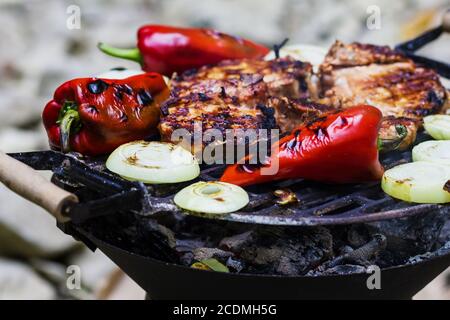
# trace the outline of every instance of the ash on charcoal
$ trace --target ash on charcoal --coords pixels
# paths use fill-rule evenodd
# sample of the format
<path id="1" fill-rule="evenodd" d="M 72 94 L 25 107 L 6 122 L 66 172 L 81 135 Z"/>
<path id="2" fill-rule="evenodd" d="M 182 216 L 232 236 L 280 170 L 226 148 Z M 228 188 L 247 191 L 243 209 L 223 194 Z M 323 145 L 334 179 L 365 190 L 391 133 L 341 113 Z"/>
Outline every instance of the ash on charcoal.
<path id="1" fill-rule="evenodd" d="M 382 251 L 386 248 L 386 236 L 379 234 L 375 234 L 371 240 L 365 244 L 358 248 L 354 250 L 350 246 L 345 246 L 341 250 L 341 255 L 334 258 L 334 259 L 327 261 L 318 267 L 313 271 L 313 274 L 317 274 L 331 272 L 337 272 L 334 270 L 341 270 L 337 267 L 344 265 L 349 264 L 357 265 L 362 267 L 366 267 L 373 264 L 374 258 Z"/>
<path id="2" fill-rule="evenodd" d="M 238 273 L 245 269 L 245 263 L 240 260 L 236 259 L 236 260 L 231 257 L 229 258 L 228 258 L 226 262 L 226 266 L 232 271 Z"/>
<path id="3" fill-rule="evenodd" d="M 231 252 L 223 251 L 223 250 L 216 248 L 197 248 L 193 250 L 193 256 L 195 260 L 199 261 L 208 259 L 212 258 L 216 259 L 220 261 L 226 261 L 226 260 L 235 255 Z"/>
<path id="4" fill-rule="evenodd" d="M 188 252 L 181 254 L 179 263 L 185 266 L 190 266 L 195 262 L 194 255 L 192 252 Z"/>
<path id="5" fill-rule="evenodd" d="M 387 220 L 367 224 L 367 228 L 372 232 L 384 234 L 387 238 L 387 248 L 380 256 L 379 262 L 381 267 L 386 267 L 392 265 L 404 264 L 410 257 L 435 249 L 441 233 L 442 228 L 447 218 L 446 215 L 439 211 L 435 211 L 406 218 Z"/>
<path id="6" fill-rule="evenodd" d="M 367 229 L 364 225 L 351 225 L 347 233 L 346 240 L 348 241 L 348 245 L 354 247 L 359 247 L 365 244 L 369 241 L 371 237 L 370 234 Z"/>
<path id="7" fill-rule="evenodd" d="M 432 252 L 425 252 L 425 253 L 414 256 L 408 259 L 407 264 L 413 264 L 421 262 L 425 260 L 443 255 L 449 254 L 450 252 L 450 240 L 443 245 L 443 246 Z"/>
<path id="8" fill-rule="evenodd" d="M 445 243 L 450 241 L 450 216 L 449 214 L 449 219 L 445 222 L 443 227 L 442 228 L 439 238 L 439 242 L 441 243 Z"/>
<path id="9" fill-rule="evenodd" d="M 234 252 L 240 251 L 243 247 L 247 245 L 253 241 L 254 234 L 253 231 L 248 231 L 241 234 L 236 235 L 228 237 L 225 238 L 220 241 L 219 246 L 220 248 Z"/>
<path id="10" fill-rule="evenodd" d="M 301 228 L 297 229 L 287 228 L 260 227 L 255 232 L 254 241 L 243 247 L 236 255 L 240 257 L 254 272 L 260 272 L 287 275 L 294 275 L 303 274 L 315 267 L 332 256 L 333 252 L 332 243 L 332 236 L 329 230 L 325 228 Z"/>
<path id="11" fill-rule="evenodd" d="M 195 248 L 199 248 L 203 246 L 204 244 L 204 242 L 198 239 L 177 239 L 177 243 L 176 248 L 177 252 L 192 252 Z"/>
<path id="12" fill-rule="evenodd" d="M 170 213 L 150 218 L 123 213 L 91 220 L 86 226 L 95 235 L 115 245 L 138 254 L 190 267 L 195 262 L 211 258 L 217 259 L 229 268 L 231 272 L 244 273 L 291 275 L 322 275 L 360 273 L 365 271 L 367 265 L 377 265 L 382 268 L 420 261 L 450 251 L 450 242 L 446 246 L 442 239 L 449 239 L 450 228 L 442 228 L 446 216 L 431 211 L 426 215 L 408 218 L 389 220 L 375 223 L 326 227 L 283 227 L 243 224 L 212 220 Z M 436 248 L 441 248 L 431 253 Z"/>
<path id="13" fill-rule="evenodd" d="M 148 234 L 160 234 L 165 243 L 165 245 L 171 248 L 175 247 L 177 243 L 177 241 L 174 234 L 171 230 L 164 226 L 160 224 L 156 223 L 156 221 L 151 220 L 147 220 L 147 226 Z"/>
<path id="14" fill-rule="evenodd" d="M 346 264 L 344 265 L 339 265 L 322 271 L 316 270 L 312 270 L 307 273 L 308 276 L 314 276 L 333 275 L 345 275 L 359 273 L 366 273 L 367 271 L 366 267 L 365 267 L 358 265 L 354 265 Z"/>
<path id="15" fill-rule="evenodd" d="M 345 246 L 341 247 L 338 251 L 340 255 L 344 255 L 349 253 L 355 250 L 350 246 L 348 245 L 343 245 Z"/>

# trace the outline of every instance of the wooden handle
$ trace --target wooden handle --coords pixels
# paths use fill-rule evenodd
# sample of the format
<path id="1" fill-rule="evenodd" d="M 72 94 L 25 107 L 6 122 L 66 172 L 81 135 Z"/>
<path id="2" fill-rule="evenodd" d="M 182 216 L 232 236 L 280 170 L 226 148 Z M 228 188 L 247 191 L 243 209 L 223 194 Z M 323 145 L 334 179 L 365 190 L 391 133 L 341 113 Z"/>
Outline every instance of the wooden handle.
<path id="1" fill-rule="evenodd" d="M 443 30 L 450 33 L 450 9 L 448 9 L 444 14 L 442 24 Z"/>
<path id="2" fill-rule="evenodd" d="M 77 196 L 62 189 L 47 180 L 32 168 L 13 158 L 0 151 L 0 182 L 4 183 L 11 190 L 32 202 L 45 209 L 55 217 L 60 222 L 68 222 L 70 219 L 65 212 L 69 205 L 79 202 Z"/>

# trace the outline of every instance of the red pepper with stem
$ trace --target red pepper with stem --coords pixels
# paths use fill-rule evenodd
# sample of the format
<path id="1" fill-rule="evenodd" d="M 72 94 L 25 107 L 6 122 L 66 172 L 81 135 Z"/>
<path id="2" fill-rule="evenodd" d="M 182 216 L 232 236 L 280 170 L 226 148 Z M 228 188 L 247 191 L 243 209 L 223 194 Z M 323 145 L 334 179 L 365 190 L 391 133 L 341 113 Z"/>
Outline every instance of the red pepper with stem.
<path id="1" fill-rule="evenodd" d="M 377 108 L 365 105 L 350 108 L 330 114 L 311 123 L 300 126 L 289 135 L 281 139 L 273 146 L 271 154 L 266 164 L 256 165 L 236 164 L 228 166 L 220 180 L 242 186 L 257 184 L 276 180 L 301 178 L 330 183 L 346 183 L 363 182 L 382 179 L 383 168 L 378 159 L 378 150 L 379 144 L 378 131 L 382 117 L 381 113 Z M 261 170 L 274 164 L 274 160 L 278 162 L 278 170 L 274 175 L 264 175 Z"/>
<path id="2" fill-rule="evenodd" d="M 122 144 L 135 140 L 143 139 L 157 132 L 157 125 L 159 121 L 160 105 L 169 96 L 169 91 L 162 76 L 156 73 L 147 73 L 119 80 L 92 78 L 84 78 L 74 79 L 66 82 L 56 89 L 53 100 L 49 101 L 43 111 L 43 120 L 49 139 L 50 146 L 54 149 L 65 152 L 74 151 L 87 155 L 99 155 L 109 153 Z"/>
<path id="3" fill-rule="evenodd" d="M 99 49 L 109 55 L 135 61 L 140 63 L 143 70 L 158 72 L 170 77 L 173 72 L 182 72 L 186 70 L 200 67 L 209 64 L 215 64 L 223 60 L 251 58 L 263 58 L 270 50 L 266 47 L 248 40 L 225 34 L 212 29 L 196 28 L 184 28 L 160 25 L 147 25 L 140 28 L 137 35 L 138 39 L 137 48 L 129 49 L 120 49 L 111 47 L 103 43 L 98 44 Z"/>

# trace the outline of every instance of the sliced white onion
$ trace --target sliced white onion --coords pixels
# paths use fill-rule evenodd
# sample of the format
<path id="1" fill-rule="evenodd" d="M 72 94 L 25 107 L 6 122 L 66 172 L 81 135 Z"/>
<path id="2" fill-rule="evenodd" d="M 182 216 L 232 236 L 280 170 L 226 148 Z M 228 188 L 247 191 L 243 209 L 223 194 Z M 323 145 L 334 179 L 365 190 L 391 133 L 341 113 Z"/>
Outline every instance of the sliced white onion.
<path id="1" fill-rule="evenodd" d="M 434 139 L 441 140 L 450 140 L 450 115 L 433 115 L 424 117 L 424 126 L 426 130 Z"/>
<path id="2" fill-rule="evenodd" d="M 215 181 L 209 182 L 198 182 L 184 188 L 175 195 L 174 202 L 180 207 L 188 211 L 201 213 L 214 214 L 224 214 L 234 212 L 248 205 L 249 199 L 247 192 L 239 186 L 223 182 Z"/>
<path id="3" fill-rule="evenodd" d="M 386 193 L 395 198 L 410 202 L 421 203 L 446 203 L 450 202 L 450 192 L 443 189 L 450 178 L 450 166 L 440 164 L 431 162 L 418 161 L 397 166 L 386 171 L 383 176 L 381 186 Z"/>
<path id="4" fill-rule="evenodd" d="M 198 176 L 200 172 L 199 164 L 192 154 L 188 151 L 180 146 L 169 143 L 141 141 L 135 141 L 119 146 L 107 159 L 106 166 L 109 170 L 129 180 L 155 184 L 170 183 L 174 183 L 192 180 Z"/>
<path id="5" fill-rule="evenodd" d="M 412 153 L 413 161 L 424 161 L 440 163 L 446 165 L 450 165 L 450 140 L 440 141 L 431 140 L 427 141 L 421 143 L 413 148 Z"/>
<path id="6" fill-rule="evenodd" d="M 323 61 L 327 53 L 327 49 L 319 46 L 304 44 L 294 44 L 292 45 L 287 45 L 281 48 L 279 54 L 280 52 L 280 57 L 290 56 L 295 59 L 298 60 L 311 63 L 317 72 L 319 66 Z M 266 55 L 265 60 L 271 60 L 275 58 L 275 52 L 271 51 Z"/>

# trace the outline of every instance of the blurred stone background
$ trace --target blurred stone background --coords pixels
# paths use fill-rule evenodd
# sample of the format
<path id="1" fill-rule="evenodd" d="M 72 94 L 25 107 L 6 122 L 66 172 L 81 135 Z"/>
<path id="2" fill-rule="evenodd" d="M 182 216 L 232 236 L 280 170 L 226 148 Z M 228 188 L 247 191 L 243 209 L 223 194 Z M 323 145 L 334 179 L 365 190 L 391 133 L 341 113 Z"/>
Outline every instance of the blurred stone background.
<path id="1" fill-rule="evenodd" d="M 97 42 L 102 41 L 119 46 L 130 47 L 135 45 L 135 34 L 138 27 L 146 23 L 160 23 L 184 26 L 202 26 L 213 27 L 226 32 L 251 38 L 269 45 L 279 42 L 288 36 L 291 43 L 305 43 L 328 46 L 336 39 L 392 45 L 410 38 L 439 23 L 439 14 L 450 5 L 449 0 L 340 0 L 301 1 L 291 0 L 131 0 L 127 1 L 109 0 L 92 1 L 86 0 L 0 0 L 0 150 L 10 152 L 47 149 L 47 141 L 40 119 L 41 110 L 59 84 L 71 78 L 95 75 L 115 66 L 137 67 L 137 65 L 105 56 L 96 49 Z M 122 299 L 143 298 L 144 293 L 99 252 L 93 254 L 57 229 L 53 220 L 42 210 L 20 198 L 0 186 L 0 299 L 93 299 L 97 298 Z M 450 275 L 442 275 L 415 297 L 419 299 L 450 299 L 449 283 Z M 450 36 L 446 36 L 422 51 L 425 55 L 450 62 Z M 82 273 L 82 290 L 66 290 L 66 266 L 71 264 L 80 265 Z M 381 30 L 370 30 L 365 26 L 370 5 L 379 6 L 381 15 Z M 81 28 L 72 30 L 65 26 L 70 15 L 66 10 L 72 5 L 78 5 L 81 11 Z"/>

